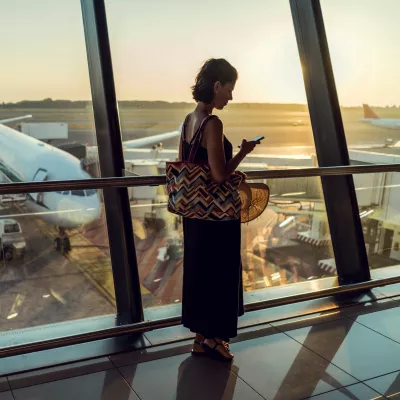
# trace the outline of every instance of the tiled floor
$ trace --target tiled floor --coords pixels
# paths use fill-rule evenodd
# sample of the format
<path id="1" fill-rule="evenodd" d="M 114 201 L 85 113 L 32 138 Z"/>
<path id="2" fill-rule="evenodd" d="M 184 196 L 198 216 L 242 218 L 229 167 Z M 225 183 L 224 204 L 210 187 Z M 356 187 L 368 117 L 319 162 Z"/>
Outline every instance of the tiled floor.
<path id="1" fill-rule="evenodd" d="M 234 363 L 228 364 L 204 358 L 192 358 L 189 353 L 191 341 L 185 340 L 172 344 L 163 344 L 163 332 L 155 332 L 146 337 L 157 346 L 128 353 L 0 378 L 0 400 L 135 400 L 169 400 L 173 399 L 184 400 L 250 400 L 273 399 L 292 400 L 312 398 L 316 400 L 373 399 L 400 399 L 400 299 L 394 298 L 345 308 L 338 312 L 312 315 L 302 319 L 297 318 L 243 330 L 231 347 L 235 355 Z M 181 338 L 188 334 L 180 326 L 174 331 L 171 327 L 164 331 L 174 338 Z"/>

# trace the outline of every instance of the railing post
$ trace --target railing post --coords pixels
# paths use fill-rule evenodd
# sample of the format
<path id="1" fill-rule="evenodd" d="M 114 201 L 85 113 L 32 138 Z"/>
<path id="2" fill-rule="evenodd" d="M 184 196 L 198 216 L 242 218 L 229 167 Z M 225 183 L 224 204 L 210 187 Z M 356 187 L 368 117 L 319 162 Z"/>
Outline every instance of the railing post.
<path id="1" fill-rule="evenodd" d="M 101 173 L 103 177 L 122 177 L 124 168 L 123 150 L 117 103 L 116 97 L 104 0 L 81 0 L 82 11 L 86 43 L 95 124 Z M 127 188 L 109 188 L 104 190 L 104 198 L 108 232 L 116 298 L 118 321 L 122 324 L 143 321 L 143 314 L 138 269 L 134 241 L 129 198 Z"/>
<path id="2" fill-rule="evenodd" d="M 290 0 L 292 14 L 305 85 L 319 166 L 324 167 L 349 165 L 349 157 L 343 124 L 335 84 L 321 8 L 319 0 Z M 340 284 L 346 284 L 365 281 L 370 279 L 370 274 L 354 184 L 353 176 L 334 176 L 321 178 L 330 229 L 338 276 Z"/>

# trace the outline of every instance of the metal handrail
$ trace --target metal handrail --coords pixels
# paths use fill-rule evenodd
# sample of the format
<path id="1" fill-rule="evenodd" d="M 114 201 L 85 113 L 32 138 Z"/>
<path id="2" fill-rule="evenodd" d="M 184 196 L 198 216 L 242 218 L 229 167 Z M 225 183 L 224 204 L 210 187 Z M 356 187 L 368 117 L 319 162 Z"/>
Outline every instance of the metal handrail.
<path id="1" fill-rule="evenodd" d="M 122 326 L 64 337 L 7 347 L 0 349 L 0 358 L 14 356 L 31 352 L 44 350 L 113 337 L 120 335 L 143 332 L 158 328 L 176 325 L 180 323 L 180 316 L 161 320 Z M 81 180 L 34 182 L 0 184 L 0 194 L 10 194 L 32 192 L 47 192 L 56 190 L 93 189 L 116 187 L 159 185 L 165 184 L 166 175 L 142 176 L 111 178 L 97 178 Z M 386 172 L 400 172 L 400 164 L 384 164 L 379 165 L 344 166 L 336 167 L 309 168 L 265 171 L 254 171 L 246 172 L 248 179 L 264 179 L 347 175 Z M 255 310 L 325 297 L 334 295 L 358 291 L 400 282 L 400 277 L 391 277 L 371 281 L 325 289 L 316 292 L 304 293 L 263 301 L 246 305 L 246 311 Z"/>
<path id="2" fill-rule="evenodd" d="M 9 194 L 45 192 L 84 189 L 98 189 L 140 186 L 156 186 L 166 184 L 166 175 L 158 175 L 150 176 L 135 176 L 104 178 L 94 178 L 78 180 L 51 181 L 35 182 L 25 182 L 0 184 L 0 195 Z M 385 172 L 400 172 L 400 164 L 377 164 L 375 165 L 337 166 L 333 167 L 306 168 L 279 170 L 257 171 L 250 171 L 246 172 L 248 180 L 263 179 L 272 179 L 310 177 L 337 176 Z"/>
<path id="3" fill-rule="evenodd" d="M 0 348 L 0 358 L 11 357 L 34 352 L 41 351 L 98 340 L 102 340 L 122 335 L 143 333 L 147 331 L 178 325 L 181 323 L 181 317 L 177 316 L 153 321 L 146 321 L 133 324 L 130 324 L 77 334 L 65 337 L 61 337 Z M 315 291 L 296 294 L 263 301 L 255 303 L 246 304 L 245 307 L 246 312 L 286 305 L 299 302 L 308 301 L 341 294 L 354 293 L 358 291 L 368 290 L 377 287 L 398 283 L 400 282 L 400 277 L 390 277 L 352 284 L 328 288 Z"/>

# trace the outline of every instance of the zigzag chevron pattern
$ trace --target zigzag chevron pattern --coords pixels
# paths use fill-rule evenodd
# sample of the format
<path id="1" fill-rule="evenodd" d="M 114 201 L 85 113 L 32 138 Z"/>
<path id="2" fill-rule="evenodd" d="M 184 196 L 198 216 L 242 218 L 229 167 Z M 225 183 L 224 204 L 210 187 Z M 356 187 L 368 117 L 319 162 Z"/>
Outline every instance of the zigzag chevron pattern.
<path id="1" fill-rule="evenodd" d="M 188 218 L 217 221 L 234 220 L 240 218 L 241 202 L 237 189 L 243 179 L 244 175 L 240 173 L 234 173 L 229 180 L 223 184 L 218 184 L 212 180 L 209 166 L 206 164 L 197 164 L 186 162 L 167 162 L 166 166 L 167 186 L 169 198 L 168 203 L 168 211 Z"/>

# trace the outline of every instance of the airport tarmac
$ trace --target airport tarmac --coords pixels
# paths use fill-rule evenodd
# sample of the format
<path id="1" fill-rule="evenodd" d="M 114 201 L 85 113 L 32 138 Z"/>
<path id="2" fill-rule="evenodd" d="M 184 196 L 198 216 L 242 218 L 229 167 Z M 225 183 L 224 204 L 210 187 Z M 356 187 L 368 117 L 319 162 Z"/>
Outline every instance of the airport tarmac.
<path id="1" fill-rule="evenodd" d="M 312 128 L 308 111 L 301 111 L 301 107 L 295 106 L 291 112 L 286 106 L 281 109 L 269 109 L 267 105 L 253 105 L 247 109 L 244 105 L 233 104 L 222 111 L 217 112 L 224 124 L 224 132 L 234 146 L 240 144 L 242 138 L 250 138 L 260 135 L 266 136 L 261 145 L 257 147 L 257 152 L 263 153 L 270 153 L 270 147 L 280 148 L 282 153 L 299 154 L 314 152 L 314 142 Z M 172 107 L 160 108 L 120 108 L 120 115 L 122 138 L 125 141 L 176 130 L 183 121 L 186 115 L 194 109 L 191 104 L 176 108 Z M 68 139 L 62 141 L 75 141 L 92 146 L 97 144 L 93 116 L 91 109 L 5 109 L 0 111 L 0 118 L 5 118 L 29 114 L 34 115 L 28 122 L 63 122 L 68 123 L 69 131 Z M 395 141 L 400 140 L 400 130 L 387 130 L 360 122 L 363 117 L 363 111 L 361 107 L 352 109 L 342 108 L 342 117 L 348 146 L 366 146 L 380 144 L 384 144 L 385 138 L 390 137 Z M 378 109 L 375 111 L 383 118 L 400 118 L 400 110 Z M 178 138 L 163 142 L 163 147 L 168 148 L 177 148 Z"/>
<path id="2" fill-rule="evenodd" d="M 25 255 L 23 259 L 14 259 L 8 262 L 1 260 L 0 275 L 0 311 L 1 331 L 30 327 L 115 313 L 115 306 L 85 276 L 76 261 L 66 257 L 54 249 L 53 241 L 43 229 L 54 229 L 49 226 L 44 226 L 42 220 L 32 215 L 16 218 L 20 224 L 27 244 Z M 0 211 L 2 215 L 25 213 L 23 205 L 10 205 Z M 89 261 L 88 256 L 83 256 Z"/>
<path id="3" fill-rule="evenodd" d="M 297 126 L 263 126 L 241 127 L 229 125 L 225 127 L 225 134 L 234 146 L 239 145 L 242 138 L 250 138 L 261 135 L 266 137 L 257 148 L 255 153 L 262 154 L 278 153 L 281 155 L 286 154 L 290 155 L 309 154 L 315 154 L 314 140 L 311 125 Z M 400 130 L 393 130 L 389 131 L 381 128 L 372 126 L 355 121 L 349 121 L 344 124 L 348 146 L 361 146 L 366 148 L 376 145 L 384 145 L 386 138 L 392 138 L 394 142 L 400 141 Z M 92 146 L 97 146 L 95 130 L 79 129 L 70 129 L 68 140 L 53 141 L 55 144 L 70 141 L 75 141 Z M 138 129 L 122 128 L 122 137 L 123 141 L 132 140 L 157 134 L 169 131 L 161 125 L 156 130 Z M 174 149 L 178 147 L 178 137 L 164 142 L 162 147 Z M 178 129 L 176 127 L 171 130 Z"/>

